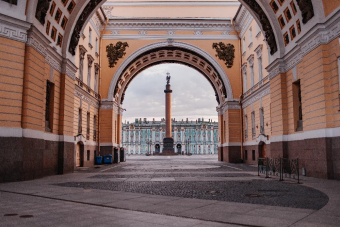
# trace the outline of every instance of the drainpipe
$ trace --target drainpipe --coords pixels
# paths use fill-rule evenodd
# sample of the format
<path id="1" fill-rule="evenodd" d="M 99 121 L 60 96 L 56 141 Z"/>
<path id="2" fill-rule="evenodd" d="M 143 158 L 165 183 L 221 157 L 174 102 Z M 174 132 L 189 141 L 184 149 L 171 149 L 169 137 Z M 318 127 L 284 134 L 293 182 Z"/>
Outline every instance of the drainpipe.
<path id="1" fill-rule="evenodd" d="M 100 111 L 99 113 L 102 103 L 102 97 L 100 93 L 101 91 L 101 70 L 99 70 L 99 78 L 98 89 L 99 101 L 98 116 L 97 120 L 98 122 L 98 155 L 100 156 L 101 151 L 100 147 Z M 105 30 L 108 23 L 108 18 L 106 18 L 106 20 L 104 28 L 101 32 L 100 38 L 99 41 L 99 52 L 101 52 L 97 54 L 99 54 L 99 65 L 101 68 L 101 55 L 102 37 L 103 35 Z M 105 18 L 105 14 L 102 12 L 104 16 Z"/>
<path id="2" fill-rule="evenodd" d="M 232 24 L 233 28 L 237 35 L 239 42 L 239 49 L 241 60 L 240 75 L 241 91 L 241 95 L 239 97 L 240 112 L 241 124 L 241 160 L 244 160 L 243 147 L 243 136 L 244 138 L 243 131 L 243 124 L 244 126 L 243 117 L 243 110 L 242 103 L 244 90 L 243 89 L 243 84 L 242 67 L 242 48 L 241 50 L 242 45 L 240 35 L 240 33 L 236 31 L 236 30 L 233 23 Z"/>

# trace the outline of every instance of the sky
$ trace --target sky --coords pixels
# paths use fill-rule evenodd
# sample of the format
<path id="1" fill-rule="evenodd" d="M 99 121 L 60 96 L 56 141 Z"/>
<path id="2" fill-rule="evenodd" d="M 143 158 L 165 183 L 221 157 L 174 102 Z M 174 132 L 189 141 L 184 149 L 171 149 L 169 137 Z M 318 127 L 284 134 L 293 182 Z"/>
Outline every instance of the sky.
<path id="1" fill-rule="evenodd" d="M 123 114 L 123 122 L 127 121 L 134 122 L 135 118 L 146 118 L 149 120 L 155 119 L 156 121 L 165 118 L 165 96 L 164 92 L 166 83 L 166 73 L 169 72 L 171 77 L 170 83 L 172 91 L 172 118 L 179 120 L 185 119 L 194 120 L 201 118 L 205 120 L 211 119 L 216 122 L 218 121 L 216 109 L 218 105 L 213 88 L 206 78 L 199 72 L 187 66 L 170 63 L 153 66 L 148 68 L 137 75 L 130 84 L 126 91 L 123 106 L 126 110 Z"/>

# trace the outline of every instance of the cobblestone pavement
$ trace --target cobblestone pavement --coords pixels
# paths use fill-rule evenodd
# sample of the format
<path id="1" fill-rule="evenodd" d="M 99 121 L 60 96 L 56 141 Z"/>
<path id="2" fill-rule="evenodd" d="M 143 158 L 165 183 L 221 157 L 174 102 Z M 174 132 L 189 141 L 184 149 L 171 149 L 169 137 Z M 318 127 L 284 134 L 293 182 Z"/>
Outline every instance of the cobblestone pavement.
<path id="1" fill-rule="evenodd" d="M 130 156 L 125 163 L 97 166 L 93 168 L 77 168 L 73 174 L 53 176 L 31 181 L 0 184 L 0 226 L 152 226 L 284 226 L 339 226 L 340 220 L 340 182 L 310 178 L 302 178 L 302 184 L 297 184 L 295 180 L 286 180 L 281 182 L 275 177 L 267 179 L 262 176 L 257 176 L 257 167 L 241 164 L 222 163 L 217 161 L 217 156 L 190 156 L 162 157 Z"/>

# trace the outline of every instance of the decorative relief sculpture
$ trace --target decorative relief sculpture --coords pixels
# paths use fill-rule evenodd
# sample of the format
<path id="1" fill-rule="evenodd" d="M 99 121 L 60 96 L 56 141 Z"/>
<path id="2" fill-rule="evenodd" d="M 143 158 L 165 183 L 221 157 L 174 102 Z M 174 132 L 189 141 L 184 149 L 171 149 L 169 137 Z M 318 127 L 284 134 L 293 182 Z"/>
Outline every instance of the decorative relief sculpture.
<path id="1" fill-rule="evenodd" d="M 109 60 L 109 67 L 112 68 L 117 63 L 118 59 L 122 58 L 126 53 L 125 52 L 126 47 L 129 47 L 127 42 L 122 43 L 124 42 L 118 41 L 115 46 L 112 43 L 106 47 L 107 56 Z"/>
<path id="2" fill-rule="evenodd" d="M 299 7 L 303 18 L 302 22 L 305 24 L 314 16 L 314 11 L 313 7 L 312 0 L 297 0 L 297 3 Z"/>
<path id="3" fill-rule="evenodd" d="M 51 0 L 39 0 L 37 4 L 37 6 L 35 16 L 38 21 L 43 25 L 45 24 L 45 18 L 49 9 Z"/>
<path id="4" fill-rule="evenodd" d="M 227 45 L 222 42 L 218 42 L 220 43 L 213 43 L 212 47 L 214 48 L 212 49 L 216 49 L 217 54 L 216 55 L 219 59 L 225 61 L 225 66 L 226 64 L 227 68 L 231 68 L 233 66 L 235 55 L 235 50 L 234 45 L 230 44 L 227 44 Z"/>
<path id="5" fill-rule="evenodd" d="M 75 55 L 75 50 L 78 44 L 80 36 L 80 33 L 87 19 L 91 14 L 98 4 L 104 0 L 91 0 L 86 6 L 78 19 L 78 20 L 74 28 L 71 38 L 69 48 L 69 52 L 73 55 Z"/>
<path id="6" fill-rule="evenodd" d="M 272 55 L 277 52 L 278 48 L 277 47 L 276 39 L 274 34 L 273 29 L 268 18 L 263 10 L 257 2 L 253 0 L 244 0 L 244 1 L 253 11 L 257 16 L 260 21 L 263 30 L 265 35 L 266 41 L 269 47 L 270 47 L 270 51 L 271 55 Z"/>

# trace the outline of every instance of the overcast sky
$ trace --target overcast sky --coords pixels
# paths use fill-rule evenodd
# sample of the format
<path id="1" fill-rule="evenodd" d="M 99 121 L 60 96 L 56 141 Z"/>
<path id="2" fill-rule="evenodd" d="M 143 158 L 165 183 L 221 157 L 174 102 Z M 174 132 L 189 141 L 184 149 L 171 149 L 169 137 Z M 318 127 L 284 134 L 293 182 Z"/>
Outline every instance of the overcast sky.
<path id="1" fill-rule="evenodd" d="M 171 76 L 170 82 L 172 90 L 172 118 L 176 118 L 178 120 L 189 118 L 189 120 L 195 120 L 202 117 L 206 120 L 211 119 L 217 122 L 217 115 L 216 108 L 218 104 L 216 100 L 214 91 L 211 85 L 203 75 L 197 71 L 189 67 L 178 64 L 161 64 L 149 68 L 141 72 L 130 84 L 126 91 L 123 106 L 126 110 L 123 115 L 123 121 L 127 121 L 134 122 L 134 118 L 143 118 L 159 120 L 165 117 L 165 96 L 164 91 L 166 83 L 166 73 L 169 72 Z"/>

